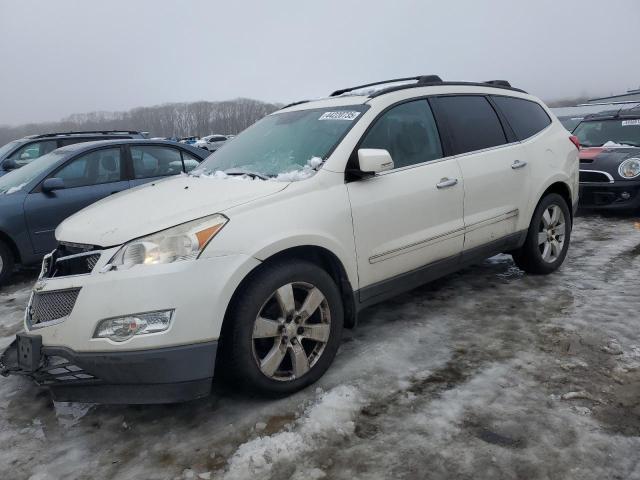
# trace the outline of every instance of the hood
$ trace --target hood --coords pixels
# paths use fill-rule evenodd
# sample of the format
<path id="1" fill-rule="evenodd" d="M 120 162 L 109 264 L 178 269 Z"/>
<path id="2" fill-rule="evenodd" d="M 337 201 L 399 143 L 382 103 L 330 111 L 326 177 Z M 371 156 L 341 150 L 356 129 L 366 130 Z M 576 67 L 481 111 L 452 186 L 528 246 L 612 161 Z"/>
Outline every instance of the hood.
<path id="1" fill-rule="evenodd" d="M 93 204 L 68 218 L 57 227 L 55 236 L 57 240 L 105 247 L 118 245 L 139 237 L 208 215 L 223 212 L 229 208 L 277 193 L 287 187 L 288 183 L 232 178 L 201 178 L 184 175 L 147 184 L 106 198 Z"/>
<path id="2" fill-rule="evenodd" d="M 616 163 L 616 166 L 625 159 L 640 156 L 640 148 L 628 146 L 622 147 L 588 147 L 580 150 L 580 163 L 607 162 Z"/>

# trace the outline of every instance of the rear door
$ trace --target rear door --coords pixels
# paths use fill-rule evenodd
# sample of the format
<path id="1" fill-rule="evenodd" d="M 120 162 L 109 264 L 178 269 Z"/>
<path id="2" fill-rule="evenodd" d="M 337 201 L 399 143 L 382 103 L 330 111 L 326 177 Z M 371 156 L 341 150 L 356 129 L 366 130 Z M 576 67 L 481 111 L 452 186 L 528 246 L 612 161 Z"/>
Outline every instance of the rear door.
<path id="1" fill-rule="evenodd" d="M 160 179 L 164 177 L 176 175 L 182 172 L 187 172 L 195 168 L 200 161 L 197 157 L 174 147 L 162 145 L 141 145 L 131 144 L 129 147 L 132 169 L 132 186 L 140 185 L 151 181 Z"/>
<path id="2" fill-rule="evenodd" d="M 360 287 L 360 302 L 372 301 L 377 297 L 424 282 L 425 266 L 447 259 L 455 264 L 463 246 L 463 181 L 456 158 L 445 158 L 438 130 L 428 103 L 423 99 L 400 104 L 389 109 L 378 118 L 362 139 L 359 148 L 375 148 L 388 150 L 394 162 L 394 169 L 370 177 L 349 182 L 347 186 L 351 203 Z"/>
<path id="3" fill-rule="evenodd" d="M 519 214 L 527 211 L 530 187 L 526 153 L 508 126 L 503 125 L 496 110 L 488 99 L 482 95 L 453 95 L 436 97 L 431 100 L 439 123 L 445 126 L 464 179 L 464 213 L 465 233 L 464 250 L 469 251 L 498 240 L 516 232 Z"/>
<path id="4" fill-rule="evenodd" d="M 79 155 L 52 173 L 47 178 L 61 178 L 64 182 L 66 188 L 46 193 L 41 191 L 41 186 L 36 187 L 32 192 L 28 194 L 24 205 L 27 224 L 34 249 L 36 253 L 47 253 L 56 247 L 55 229 L 64 219 L 96 201 L 115 193 L 129 188 L 129 182 L 126 178 L 124 164 L 124 153 L 121 146 L 98 149 Z"/>

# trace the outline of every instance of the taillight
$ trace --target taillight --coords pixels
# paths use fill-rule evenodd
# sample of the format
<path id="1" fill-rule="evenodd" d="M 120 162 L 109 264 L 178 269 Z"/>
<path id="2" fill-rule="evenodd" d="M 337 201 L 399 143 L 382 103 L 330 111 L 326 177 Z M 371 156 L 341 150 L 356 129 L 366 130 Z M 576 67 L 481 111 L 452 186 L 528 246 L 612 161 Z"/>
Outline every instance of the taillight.
<path id="1" fill-rule="evenodd" d="M 580 148 L 580 143 L 578 137 L 574 135 L 571 135 L 569 138 L 570 140 L 575 146 L 579 151 Z"/>

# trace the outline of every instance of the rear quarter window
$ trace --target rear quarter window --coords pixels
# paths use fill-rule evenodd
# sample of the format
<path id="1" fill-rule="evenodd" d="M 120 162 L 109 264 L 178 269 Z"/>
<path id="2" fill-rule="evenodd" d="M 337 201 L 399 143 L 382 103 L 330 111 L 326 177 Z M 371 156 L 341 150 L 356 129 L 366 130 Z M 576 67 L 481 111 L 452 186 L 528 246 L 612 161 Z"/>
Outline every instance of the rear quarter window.
<path id="1" fill-rule="evenodd" d="M 536 134 L 546 128 L 551 122 L 551 120 L 541 105 L 535 102 L 519 98 L 500 96 L 492 96 L 492 99 L 505 117 L 515 134 L 518 140 L 524 140 Z"/>
<path id="2" fill-rule="evenodd" d="M 433 107 L 439 125 L 445 126 L 453 142 L 453 154 L 459 154 L 481 150 L 506 144 L 507 140 L 501 123 L 496 112 L 490 103 L 484 96 L 474 95 L 457 95 L 451 96 L 434 97 L 429 100 Z"/>

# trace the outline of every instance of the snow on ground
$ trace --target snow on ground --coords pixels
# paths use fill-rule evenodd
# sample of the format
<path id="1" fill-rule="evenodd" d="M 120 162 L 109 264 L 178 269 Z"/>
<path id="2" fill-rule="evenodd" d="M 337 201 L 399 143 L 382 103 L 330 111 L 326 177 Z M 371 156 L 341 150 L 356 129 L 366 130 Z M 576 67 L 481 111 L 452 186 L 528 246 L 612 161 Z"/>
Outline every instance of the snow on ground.
<path id="1" fill-rule="evenodd" d="M 348 332 L 333 366 L 317 384 L 289 398 L 275 400 L 255 399 L 217 384 L 212 397 L 183 405 L 130 407 L 52 403 L 48 395 L 21 378 L 0 379 L 0 462 L 3 479 L 254 479 L 418 479 L 467 478 L 588 479 L 623 478 L 640 479 L 640 377 L 640 221 L 631 218 L 588 216 L 578 218 L 567 263 L 552 276 L 529 276 L 517 269 L 505 254 L 364 311 L 358 329 Z M 21 311 L 28 298 L 29 283 L 24 278 L 0 291 L 0 335 L 6 343 L 20 327 Z"/>

